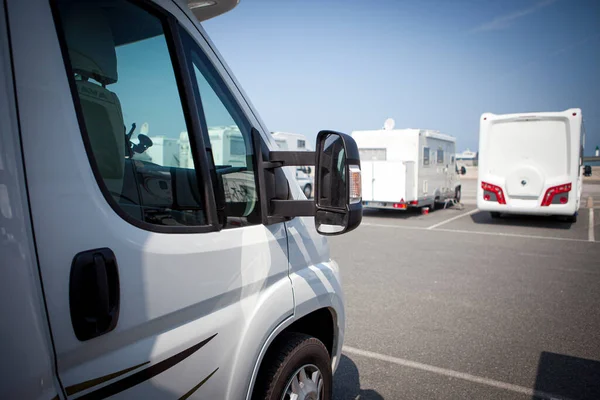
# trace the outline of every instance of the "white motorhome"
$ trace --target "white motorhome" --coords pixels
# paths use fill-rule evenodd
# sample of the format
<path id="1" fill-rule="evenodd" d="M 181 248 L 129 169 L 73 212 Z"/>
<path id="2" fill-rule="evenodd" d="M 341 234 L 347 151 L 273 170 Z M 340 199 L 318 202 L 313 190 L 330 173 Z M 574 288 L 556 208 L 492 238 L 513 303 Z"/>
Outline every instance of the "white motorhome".
<path id="1" fill-rule="evenodd" d="M 301 134 L 285 132 L 271 132 L 276 142 L 280 149 L 288 151 L 313 151 L 312 147 L 305 136 Z M 314 174 L 310 166 L 297 167 L 295 172 L 298 183 L 307 198 L 311 197 L 314 185 Z"/>
<path id="2" fill-rule="evenodd" d="M 312 145 L 308 141 L 305 135 L 300 134 L 296 133 L 284 132 L 272 132 L 272 136 L 274 137 L 276 142 L 281 149 L 291 151 L 313 151 Z"/>
<path id="3" fill-rule="evenodd" d="M 359 153 L 351 136 L 326 130 L 318 133 L 314 152 L 276 152 L 277 144 L 198 22 L 235 8 L 239 0 L 188 1 L 180 0 L 6 0 L 0 3 L 0 313 L 2 320 L 0 399 L 234 399 L 331 398 L 332 376 L 340 360 L 344 336 L 345 310 L 338 265 L 330 256 L 328 244 L 321 235 L 341 234 L 359 226 L 361 217 Z M 316 200 L 306 200 L 288 167 L 301 163 L 319 168 L 315 182 Z M 153 145 L 151 138 L 134 131 L 143 120 L 164 136 Z M 235 145 L 222 146 L 219 142 L 232 131 Z"/>
<path id="4" fill-rule="evenodd" d="M 352 136 L 358 145 L 361 159 L 363 205 L 368 208 L 405 210 L 410 207 L 434 206 L 449 199 L 460 201 L 461 193 L 460 181 L 455 158 L 455 138 L 432 130 L 416 129 L 395 129 L 388 127 L 381 130 L 363 131 L 353 131 Z"/>
<path id="5" fill-rule="evenodd" d="M 582 114 L 580 109 L 575 108 L 560 112 L 549 112 L 497 115 L 485 112 L 480 118 L 479 163 L 477 205 L 480 210 L 491 212 L 492 217 L 496 218 L 504 214 L 536 214 L 565 216 L 570 222 L 575 222 L 580 204 L 582 189 L 582 171 L 583 151 L 585 139 L 582 127 Z"/>

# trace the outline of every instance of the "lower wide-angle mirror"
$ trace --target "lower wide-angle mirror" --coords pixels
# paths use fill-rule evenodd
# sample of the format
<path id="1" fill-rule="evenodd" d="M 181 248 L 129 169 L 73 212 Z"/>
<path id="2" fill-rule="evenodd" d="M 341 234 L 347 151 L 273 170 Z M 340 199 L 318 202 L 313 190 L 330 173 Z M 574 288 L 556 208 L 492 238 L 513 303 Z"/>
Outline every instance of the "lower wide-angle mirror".
<path id="1" fill-rule="evenodd" d="M 349 135 L 332 131 L 320 131 L 317 137 L 315 175 L 316 179 L 315 192 L 315 223 L 318 233 L 325 235 L 336 235 L 351 231 L 359 225 L 362 219 L 361 184 L 360 157 L 356 143 Z"/>

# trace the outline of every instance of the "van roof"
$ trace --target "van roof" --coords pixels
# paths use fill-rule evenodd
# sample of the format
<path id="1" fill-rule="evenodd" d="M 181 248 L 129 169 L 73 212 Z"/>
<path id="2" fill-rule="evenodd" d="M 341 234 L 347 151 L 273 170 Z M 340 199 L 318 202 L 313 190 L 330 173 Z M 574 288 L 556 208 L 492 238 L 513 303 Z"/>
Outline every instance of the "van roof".
<path id="1" fill-rule="evenodd" d="M 202 22 L 228 12 L 237 6 L 240 0 L 178 0 L 182 5 L 189 8 L 197 19 Z"/>
<path id="2" fill-rule="evenodd" d="M 577 115 L 581 115 L 581 108 L 572 108 L 563 111 L 549 112 L 527 112 L 507 114 L 496 114 L 488 112 L 482 114 L 480 119 L 489 118 L 487 119 L 502 120 L 520 119 L 535 118 L 540 118 L 562 116 L 567 114 L 571 114 L 576 113 Z"/>

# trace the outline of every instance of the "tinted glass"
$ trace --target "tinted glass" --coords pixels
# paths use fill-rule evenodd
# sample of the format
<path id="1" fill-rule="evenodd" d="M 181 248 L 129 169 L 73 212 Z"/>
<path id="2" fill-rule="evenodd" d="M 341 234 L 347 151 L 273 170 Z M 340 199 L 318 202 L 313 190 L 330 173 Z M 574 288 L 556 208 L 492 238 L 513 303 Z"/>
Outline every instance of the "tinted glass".
<path id="1" fill-rule="evenodd" d="M 254 165 L 254 156 L 250 124 L 242 112 L 233 95 L 226 86 L 218 72 L 200 48 L 186 32 L 181 30 L 185 51 L 193 71 L 194 91 L 201 106 L 201 119 L 205 121 L 205 127 L 212 150 L 212 155 L 216 170 L 224 194 L 227 221 L 225 227 L 229 228 L 261 223 L 259 202 Z"/>
<path id="2" fill-rule="evenodd" d="M 340 136 L 331 134 L 322 142 L 321 154 L 319 154 L 320 162 L 318 171 L 320 182 L 320 190 L 318 204 L 324 207 L 345 208 L 348 196 L 346 181 L 346 159 L 343 141 Z"/>
<path id="3" fill-rule="evenodd" d="M 152 224 L 174 226 L 202 225 L 206 223 L 203 203 L 200 195 L 187 127 L 170 53 L 161 19 L 132 3 L 122 0 L 114 0 L 95 3 L 72 1 L 59 1 L 58 7 L 65 35 L 73 81 L 77 91 L 76 100 L 80 106 L 93 161 L 110 196 L 125 212 L 139 220 Z"/>

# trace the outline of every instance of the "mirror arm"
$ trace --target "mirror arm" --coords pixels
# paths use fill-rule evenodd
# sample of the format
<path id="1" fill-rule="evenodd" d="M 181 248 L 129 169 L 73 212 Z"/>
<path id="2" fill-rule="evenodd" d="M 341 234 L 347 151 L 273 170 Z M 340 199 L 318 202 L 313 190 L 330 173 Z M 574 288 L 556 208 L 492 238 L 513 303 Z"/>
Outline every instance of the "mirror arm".
<path id="1" fill-rule="evenodd" d="M 314 166 L 316 163 L 316 152 L 312 151 L 269 151 L 269 163 L 271 168 L 283 167 L 292 166 Z"/>
<path id="2" fill-rule="evenodd" d="M 296 216 L 300 217 L 305 216 L 315 216 L 315 206 L 314 201 L 310 200 L 275 200 L 271 200 L 272 212 L 272 216 L 281 218 L 283 217 Z"/>

